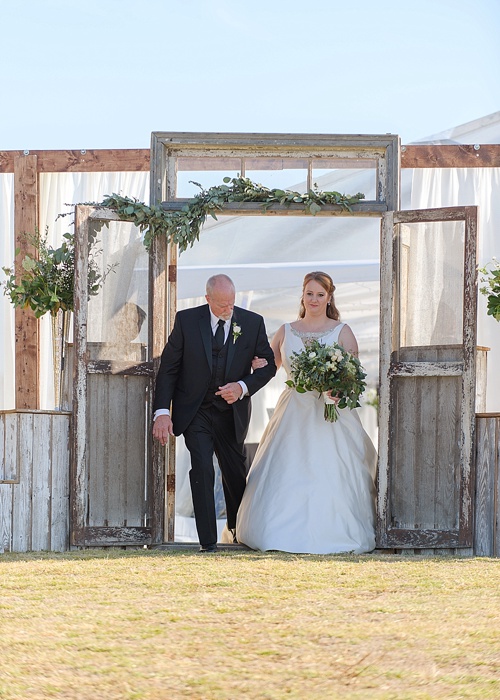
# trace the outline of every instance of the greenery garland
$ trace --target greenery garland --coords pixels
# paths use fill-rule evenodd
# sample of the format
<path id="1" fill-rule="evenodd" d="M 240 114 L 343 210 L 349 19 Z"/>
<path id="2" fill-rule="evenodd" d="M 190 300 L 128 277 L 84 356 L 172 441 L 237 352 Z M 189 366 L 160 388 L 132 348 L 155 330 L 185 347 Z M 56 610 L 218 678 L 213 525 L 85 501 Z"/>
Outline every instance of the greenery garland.
<path id="1" fill-rule="evenodd" d="M 485 276 L 480 279 L 485 286 L 480 288 L 481 293 L 487 297 L 487 314 L 493 316 L 496 321 L 500 321 L 500 264 L 494 257 L 492 261 L 478 270 Z M 487 269 L 489 265 L 492 269 Z"/>
<path id="2" fill-rule="evenodd" d="M 120 219 L 131 221 L 144 233 L 144 245 L 149 251 L 154 236 L 164 235 L 168 242 L 178 244 L 181 253 L 199 239 L 202 227 L 208 216 L 217 219 L 216 212 L 221 212 L 225 204 L 232 202 L 260 202 L 264 212 L 273 204 L 289 205 L 301 204 L 306 212 L 313 215 L 317 214 L 323 205 L 337 205 L 348 211 L 365 196 L 361 193 L 349 197 L 336 192 L 321 192 L 315 188 L 303 194 L 293 191 L 267 188 L 244 177 L 225 177 L 222 184 L 205 190 L 199 183 L 193 182 L 201 191 L 184 205 L 180 211 L 169 212 L 158 206 L 149 206 L 135 199 L 115 194 L 106 197 L 101 203 L 87 202 L 88 205 L 106 207 L 116 212 Z M 26 255 L 21 262 L 16 274 L 14 267 L 2 267 L 8 279 L 0 283 L 13 305 L 25 308 L 30 307 L 38 318 L 48 312 L 55 317 L 60 309 L 66 311 L 73 311 L 74 268 L 75 262 L 75 235 L 68 233 L 64 234 L 61 246 L 55 249 L 48 245 L 48 230 L 42 237 L 38 232 L 27 238 L 37 251 L 35 256 Z M 97 294 L 114 265 L 101 272 L 95 258 L 102 252 L 96 249 L 95 232 L 90 244 L 88 268 L 88 297 Z M 16 250 L 16 258 L 20 251 Z"/>
<path id="3" fill-rule="evenodd" d="M 260 202 L 265 212 L 272 204 L 290 205 L 300 203 L 308 214 L 316 215 L 324 205 L 337 205 L 347 211 L 352 211 L 352 206 L 365 198 L 362 192 L 352 196 L 344 195 L 334 191 L 324 192 L 314 189 L 302 194 L 294 191 L 278 189 L 270 189 L 243 177 L 224 177 L 223 184 L 205 189 L 198 183 L 190 181 L 202 190 L 184 205 L 180 211 L 169 212 L 158 206 L 149 206 L 137 200 L 115 194 L 108 196 L 98 205 L 114 210 L 120 218 L 130 220 L 144 233 L 144 244 L 149 251 L 154 236 L 164 235 L 168 242 L 178 244 L 181 253 L 198 240 L 203 225 L 209 215 L 217 220 L 216 212 L 222 211 L 224 204 L 235 202 Z"/>

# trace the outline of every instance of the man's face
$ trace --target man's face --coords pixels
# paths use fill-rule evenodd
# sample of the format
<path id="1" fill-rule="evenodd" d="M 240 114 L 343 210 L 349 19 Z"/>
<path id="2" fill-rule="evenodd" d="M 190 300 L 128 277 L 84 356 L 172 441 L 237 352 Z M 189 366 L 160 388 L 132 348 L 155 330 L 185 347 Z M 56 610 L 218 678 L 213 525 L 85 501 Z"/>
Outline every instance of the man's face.
<path id="1" fill-rule="evenodd" d="M 229 285 L 221 284 L 214 287 L 209 295 L 205 297 L 213 314 L 218 317 L 226 321 L 231 318 L 235 301 L 235 294 L 234 289 Z"/>

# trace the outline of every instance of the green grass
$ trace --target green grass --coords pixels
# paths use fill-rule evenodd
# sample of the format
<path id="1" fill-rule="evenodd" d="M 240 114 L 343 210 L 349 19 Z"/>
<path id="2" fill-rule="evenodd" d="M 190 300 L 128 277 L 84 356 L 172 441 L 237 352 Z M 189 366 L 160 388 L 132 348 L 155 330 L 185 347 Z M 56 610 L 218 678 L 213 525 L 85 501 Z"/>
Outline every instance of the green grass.
<path id="1" fill-rule="evenodd" d="M 0 555 L 0 699 L 169 700 L 173 699 L 234 700 L 241 698 L 328 700 L 338 698 L 383 699 L 500 698 L 500 559 L 482 559 L 399 557 L 391 555 L 317 556 L 234 552 L 206 555 L 182 551 L 89 551 L 60 554 Z"/>

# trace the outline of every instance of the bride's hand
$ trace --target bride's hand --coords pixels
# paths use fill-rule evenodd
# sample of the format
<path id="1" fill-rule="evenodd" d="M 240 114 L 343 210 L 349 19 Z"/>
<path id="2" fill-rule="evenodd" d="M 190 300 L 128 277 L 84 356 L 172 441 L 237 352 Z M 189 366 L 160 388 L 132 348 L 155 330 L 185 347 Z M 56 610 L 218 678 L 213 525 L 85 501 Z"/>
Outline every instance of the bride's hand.
<path id="1" fill-rule="evenodd" d="M 334 404 L 338 404 L 340 397 L 337 395 L 333 396 L 332 394 L 332 390 L 327 390 L 329 391 L 325 392 L 329 399 L 333 400 L 336 403 Z"/>
<path id="2" fill-rule="evenodd" d="M 257 369 L 262 368 L 268 365 L 268 363 L 266 359 L 255 356 L 252 361 L 252 370 L 254 371 Z"/>

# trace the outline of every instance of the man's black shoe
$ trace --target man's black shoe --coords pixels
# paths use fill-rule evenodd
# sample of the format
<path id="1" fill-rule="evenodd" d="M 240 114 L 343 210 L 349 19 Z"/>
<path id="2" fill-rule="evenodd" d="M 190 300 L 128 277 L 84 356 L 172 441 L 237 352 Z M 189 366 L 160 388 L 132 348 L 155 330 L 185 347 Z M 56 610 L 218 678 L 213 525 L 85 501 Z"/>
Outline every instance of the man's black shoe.
<path id="1" fill-rule="evenodd" d="M 217 545 L 215 544 L 209 544 L 207 545 L 201 545 L 200 548 L 199 552 L 202 553 L 214 553 L 218 551 Z"/>

